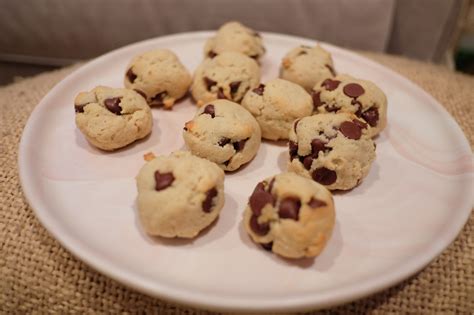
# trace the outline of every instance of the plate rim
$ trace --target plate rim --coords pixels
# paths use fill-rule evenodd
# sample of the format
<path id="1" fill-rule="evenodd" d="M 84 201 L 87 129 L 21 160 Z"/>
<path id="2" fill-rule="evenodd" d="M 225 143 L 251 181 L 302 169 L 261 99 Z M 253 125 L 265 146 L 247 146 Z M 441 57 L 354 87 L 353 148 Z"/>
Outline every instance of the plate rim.
<path id="1" fill-rule="evenodd" d="M 383 290 L 405 280 L 425 267 L 442 253 L 457 237 L 462 231 L 471 213 L 474 197 L 466 196 L 465 201 L 462 205 L 464 209 L 458 210 L 456 221 L 451 223 L 450 227 L 442 238 L 438 238 L 434 245 L 420 255 L 413 256 L 393 271 L 384 276 L 366 280 L 358 284 L 356 289 L 353 284 L 342 289 L 332 289 L 326 292 L 283 300 L 271 299 L 214 298 L 208 294 L 203 294 L 181 287 L 171 287 L 152 281 L 148 281 L 120 268 L 116 267 L 107 260 L 95 256 L 93 252 L 86 250 L 82 244 L 66 233 L 59 233 L 63 229 L 57 227 L 54 220 L 39 197 L 41 193 L 34 185 L 28 184 L 30 180 L 28 174 L 28 145 L 34 131 L 33 127 L 38 121 L 38 112 L 70 81 L 98 63 L 132 48 L 158 41 L 182 40 L 188 38 L 208 38 L 216 31 L 200 31 L 198 32 L 186 32 L 152 38 L 127 45 L 104 54 L 86 63 L 68 75 L 55 85 L 40 101 L 33 109 L 26 123 L 20 139 L 18 154 L 18 167 L 20 184 L 24 195 L 29 205 L 44 228 L 70 253 L 77 259 L 83 262 L 96 271 L 118 282 L 143 293 L 177 303 L 211 310 L 238 311 L 254 311 L 258 312 L 269 311 L 298 311 L 310 309 L 314 310 L 338 305 L 359 299 Z M 364 62 L 405 84 L 409 89 L 425 98 L 440 111 L 464 148 L 470 148 L 469 142 L 459 125 L 444 107 L 431 95 L 422 88 L 409 79 L 389 68 L 347 49 L 342 48 L 313 39 L 269 32 L 261 32 L 264 38 L 280 39 L 312 44 L 318 43 L 351 58 Z M 471 172 L 470 189 L 474 191 L 474 180 Z M 335 296 L 333 291 L 339 292 Z"/>

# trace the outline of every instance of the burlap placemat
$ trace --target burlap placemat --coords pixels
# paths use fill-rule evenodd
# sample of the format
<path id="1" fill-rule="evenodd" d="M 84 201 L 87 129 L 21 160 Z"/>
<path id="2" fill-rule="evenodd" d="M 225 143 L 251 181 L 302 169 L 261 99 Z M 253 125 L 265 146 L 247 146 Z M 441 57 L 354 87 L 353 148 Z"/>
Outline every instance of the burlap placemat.
<path id="1" fill-rule="evenodd" d="M 0 89 L 0 313 L 117 313 L 206 314 L 210 313 L 168 303 L 136 292 L 98 273 L 75 258 L 58 244 L 39 223 L 22 195 L 17 172 L 17 149 L 22 130 L 32 109 L 55 84 L 79 66 L 73 66 L 65 69 L 36 76 Z M 394 313 L 432 314 L 439 313 L 469 314 L 474 311 L 474 215 L 471 214 L 469 221 L 455 242 L 439 257 L 420 273 L 398 285 L 375 295 L 343 306 L 320 312 L 329 314 Z M 364 54 L 369 57 L 396 70 L 425 89 L 441 102 L 460 124 L 473 147 L 474 140 L 474 78 L 449 71 L 445 68 L 395 57 L 375 54 Z"/>

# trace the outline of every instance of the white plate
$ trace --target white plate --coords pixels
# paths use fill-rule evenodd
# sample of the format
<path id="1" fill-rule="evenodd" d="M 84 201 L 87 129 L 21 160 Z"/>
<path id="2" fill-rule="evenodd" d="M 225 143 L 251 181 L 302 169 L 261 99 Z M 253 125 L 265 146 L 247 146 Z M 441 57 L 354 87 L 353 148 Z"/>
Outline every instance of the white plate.
<path id="1" fill-rule="evenodd" d="M 60 243 L 79 258 L 106 275 L 134 288 L 155 296 L 205 308 L 232 310 L 295 310 L 326 307 L 356 299 L 386 288 L 410 276 L 425 266 L 454 240 L 469 216 L 473 202 L 473 168 L 471 151 L 461 130 L 440 104 L 414 84 L 384 67 L 343 49 L 328 45 L 323 46 L 333 54 L 336 70 L 374 81 L 386 92 L 389 102 L 387 128 L 377 140 L 377 157 L 368 176 L 360 186 L 349 192 L 335 196 L 337 218 L 334 233 L 325 250 L 317 259 L 292 262 L 277 257 L 254 245 L 244 231 L 241 222 L 242 213 L 249 195 L 258 181 L 285 169 L 287 155 L 285 146 L 264 142 L 254 160 L 239 172 L 227 175 L 225 183 L 226 203 L 219 219 L 213 227 L 192 241 L 153 239 L 145 235 L 137 222 L 135 201 L 136 193 L 134 177 L 144 163 L 142 155 L 150 150 L 158 154 L 167 154 L 184 146 L 181 133 L 184 122 L 192 117 L 196 109 L 189 99 L 179 104 L 171 111 L 153 109 L 154 123 L 152 135 L 147 139 L 115 153 L 100 152 L 89 145 L 74 124 L 73 98 L 80 91 L 88 90 L 100 84 L 120 88 L 127 63 L 137 53 L 160 47 L 172 48 L 190 70 L 194 70 L 202 58 L 203 43 L 212 33 L 200 32 L 163 37 L 134 44 L 99 57 L 73 73 L 52 89 L 33 111 L 22 136 L 19 158 L 20 178 L 26 196 L 40 221 Z M 313 45 L 313 40 L 266 33 L 263 37 L 268 51 L 263 60 L 263 81 L 276 77 L 281 58 L 290 48 L 302 44 Z"/>

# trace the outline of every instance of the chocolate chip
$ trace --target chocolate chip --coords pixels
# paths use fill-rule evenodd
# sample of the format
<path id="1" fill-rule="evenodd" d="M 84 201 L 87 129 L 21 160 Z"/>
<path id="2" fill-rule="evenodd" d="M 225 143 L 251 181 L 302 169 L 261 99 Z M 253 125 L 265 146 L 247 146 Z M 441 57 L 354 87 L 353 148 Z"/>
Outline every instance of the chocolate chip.
<path id="1" fill-rule="evenodd" d="M 301 119 L 297 119 L 294 123 L 293 127 L 294 129 L 295 135 L 297 132 L 297 126 Z"/>
<path id="2" fill-rule="evenodd" d="M 298 148 L 298 144 L 296 142 L 290 141 L 289 142 L 289 148 L 290 160 L 292 160 L 296 157 L 298 153 L 297 154 Z"/>
<path id="3" fill-rule="evenodd" d="M 355 98 L 356 98 L 365 93 L 365 91 L 362 86 L 356 83 L 350 83 L 346 85 L 345 85 L 343 89 L 344 94 L 345 94 L 350 97 Z"/>
<path id="4" fill-rule="evenodd" d="M 239 152 L 239 151 L 243 150 L 244 147 L 246 142 L 249 139 L 244 139 L 233 143 L 233 148 L 234 146 L 235 151 Z"/>
<path id="5" fill-rule="evenodd" d="M 236 82 L 232 82 L 229 84 L 230 90 L 231 95 L 235 94 L 237 92 L 239 87 L 241 83 L 241 81 L 234 81 Z"/>
<path id="6" fill-rule="evenodd" d="M 227 99 L 227 98 L 224 93 L 222 88 L 219 88 L 217 94 L 217 98 L 220 99 Z"/>
<path id="7" fill-rule="evenodd" d="M 327 112 L 336 112 L 341 109 L 340 108 L 340 107 L 337 106 L 333 104 L 331 105 L 326 105 L 325 108 Z"/>
<path id="8" fill-rule="evenodd" d="M 335 171 L 326 168 L 324 167 L 320 167 L 322 168 L 317 168 L 312 174 L 312 178 L 317 182 L 324 185 L 330 185 L 334 183 L 337 179 L 337 175 Z"/>
<path id="9" fill-rule="evenodd" d="M 75 103 L 74 108 L 76 113 L 83 113 L 84 111 L 84 107 L 89 104 L 76 105 Z"/>
<path id="10" fill-rule="evenodd" d="M 133 72 L 132 68 L 131 68 L 127 70 L 126 75 L 127 79 L 133 84 L 135 80 L 137 77 L 137 75 Z"/>
<path id="11" fill-rule="evenodd" d="M 328 205 L 324 201 L 314 198 L 313 196 L 308 203 L 308 205 L 312 208 L 316 208 Z"/>
<path id="12" fill-rule="evenodd" d="M 222 147 L 231 142 L 231 139 L 224 137 L 220 139 L 218 143 L 220 147 L 221 146 Z"/>
<path id="13" fill-rule="evenodd" d="M 353 119 L 352 122 L 359 126 L 361 129 L 365 129 L 367 128 L 367 124 L 364 122 L 357 119 Z"/>
<path id="14" fill-rule="evenodd" d="M 202 114 L 207 114 L 211 116 L 211 118 L 214 118 L 215 116 L 215 110 L 214 105 L 210 104 L 208 105 L 204 108 L 204 110 Z"/>
<path id="15" fill-rule="evenodd" d="M 334 68 L 330 65 L 326 64 L 325 67 L 330 71 L 333 76 L 337 76 L 336 75 Z"/>
<path id="16" fill-rule="evenodd" d="M 211 78 L 205 77 L 203 79 L 206 86 L 206 89 L 209 91 L 211 91 L 211 88 L 217 84 L 217 82 L 210 79 Z"/>
<path id="17" fill-rule="evenodd" d="M 265 86 L 264 84 L 258 84 L 260 85 L 256 88 L 252 90 L 255 93 L 261 96 L 262 96 L 264 92 Z"/>
<path id="18" fill-rule="evenodd" d="M 119 105 L 121 101 L 121 98 L 117 97 L 113 97 L 115 98 L 109 98 L 105 100 L 104 99 L 104 104 L 107 109 L 111 112 L 117 115 L 120 115 L 122 110 L 121 106 Z"/>
<path id="19" fill-rule="evenodd" d="M 257 54 L 253 55 L 250 55 L 249 57 L 256 60 L 259 58 L 259 55 Z"/>
<path id="20" fill-rule="evenodd" d="M 217 54 L 216 52 L 215 54 L 215 52 L 211 50 L 211 51 L 208 52 L 208 57 L 212 59 L 213 58 L 218 55 Z"/>
<path id="21" fill-rule="evenodd" d="M 211 212 L 212 204 L 214 197 L 216 197 L 218 193 L 217 189 L 214 187 L 206 192 L 206 197 L 205 199 L 202 203 L 202 207 L 203 211 L 207 213 Z"/>
<path id="22" fill-rule="evenodd" d="M 269 232 L 270 228 L 269 224 L 268 223 L 260 224 L 258 222 L 258 216 L 254 214 L 253 214 L 251 218 L 250 219 L 250 227 L 255 234 L 260 235 L 262 236 L 267 234 Z"/>
<path id="23" fill-rule="evenodd" d="M 155 180 L 155 190 L 158 191 L 162 190 L 168 187 L 172 184 L 175 179 L 172 173 L 171 172 L 165 173 L 161 173 L 158 171 L 157 170 L 154 174 Z"/>
<path id="24" fill-rule="evenodd" d="M 275 180 L 275 177 L 273 177 L 270 181 L 268 185 L 267 191 L 271 193 L 272 191 Z"/>
<path id="25" fill-rule="evenodd" d="M 138 89 L 134 89 L 134 91 L 141 95 L 143 98 L 147 99 L 147 97 L 145 93 L 145 92 L 142 91 Z"/>
<path id="26" fill-rule="evenodd" d="M 287 197 L 280 201 L 279 210 L 278 214 L 280 218 L 285 219 L 289 219 L 298 220 L 299 216 L 299 212 L 301 205 L 301 203 L 299 199 L 294 197 Z"/>
<path id="27" fill-rule="evenodd" d="M 379 119 L 379 113 L 377 108 L 373 107 L 371 107 L 366 111 L 361 114 L 362 118 L 372 127 L 374 127 L 376 126 Z"/>
<path id="28" fill-rule="evenodd" d="M 268 242 L 270 243 L 263 243 L 259 244 L 263 247 L 262 248 L 268 251 L 271 251 L 273 246 L 273 242 Z"/>
<path id="29" fill-rule="evenodd" d="M 261 213 L 261 211 L 265 205 L 269 203 L 272 204 L 274 203 L 274 199 L 270 192 L 265 191 L 263 182 L 259 182 L 261 183 L 258 183 L 249 199 L 249 204 L 252 211 L 255 215 L 259 216 Z"/>
<path id="30" fill-rule="evenodd" d="M 350 139 L 357 140 L 359 140 L 362 134 L 361 129 L 361 127 L 355 123 L 351 121 L 344 121 L 339 127 L 339 129 L 344 136 Z"/>
<path id="31" fill-rule="evenodd" d="M 329 91 L 333 91 L 333 90 L 337 89 L 337 88 L 341 82 L 342 81 L 337 80 L 327 79 L 326 80 L 325 79 L 321 85 L 323 87 L 327 90 Z"/>
<path id="32" fill-rule="evenodd" d="M 162 106 L 164 105 L 163 101 L 167 94 L 167 92 L 165 91 L 161 91 L 163 92 L 158 93 L 150 99 L 150 105 L 153 106 Z"/>
<path id="33" fill-rule="evenodd" d="M 320 97 L 320 91 L 316 92 L 317 91 L 312 91 L 311 94 L 312 97 L 314 110 L 315 110 L 319 109 L 317 108 L 324 104 L 321 100 Z"/>
<path id="34" fill-rule="evenodd" d="M 304 164 L 305 169 L 310 170 L 310 169 L 312 165 L 313 160 L 313 156 L 311 155 L 307 155 L 309 156 L 304 157 L 303 162 L 303 166 Z"/>
<path id="35" fill-rule="evenodd" d="M 323 151 L 326 149 L 325 142 L 319 139 L 313 139 L 311 142 L 312 153 L 316 155 L 317 156 L 319 151 Z"/>

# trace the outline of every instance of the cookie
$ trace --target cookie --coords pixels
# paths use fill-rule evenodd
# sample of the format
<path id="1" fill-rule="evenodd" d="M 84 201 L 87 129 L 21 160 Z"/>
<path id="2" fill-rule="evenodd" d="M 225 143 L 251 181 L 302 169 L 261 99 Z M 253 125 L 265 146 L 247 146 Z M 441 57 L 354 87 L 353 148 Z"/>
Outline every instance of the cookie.
<path id="1" fill-rule="evenodd" d="M 375 145 L 370 136 L 370 126 L 351 113 L 342 113 L 336 114 L 328 113 L 315 115 L 296 120 L 290 132 L 289 139 L 289 150 L 290 160 L 288 166 L 288 170 L 314 180 L 331 190 L 347 190 L 356 186 L 368 173 L 375 156 Z"/>
<path id="2" fill-rule="evenodd" d="M 294 120 L 300 118 L 311 115 L 313 108 L 311 96 L 300 86 L 291 82 L 280 79 L 275 79 L 264 84 L 260 84 L 257 88 L 248 91 L 242 102 L 242 106 L 246 108 L 257 119 L 262 131 L 262 137 L 269 140 L 288 139 L 288 135 Z"/>
<path id="3" fill-rule="evenodd" d="M 197 236 L 199 232 L 211 224 L 218 216 L 224 204 L 224 173 L 216 164 L 183 151 L 177 151 L 168 156 L 159 156 L 146 163 L 139 172 L 136 178 L 138 193 L 137 199 L 139 220 L 145 231 L 150 235 L 170 238 L 174 237 L 191 238 Z"/>
<path id="4" fill-rule="evenodd" d="M 225 171 L 234 171 L 254 158 L 259 148 L 261 141 L 261 133 L 259 125 L 253 116 L 240 105 L 227 100 L 216 100 L 200 108 L 193 119 L 185 124 L 183 135 L 185 143 L 191 152 L 196 155 L 216 163 Z"/>
<path id="5" fill-rule="evenodd" d="M 266 179 L 258 183 L 249 199 L 249 202 L 244 212 L 244 226 L 253 241 L 261 245 L 264 249 L 269 250 L 283 257 L 294 258 L 313 257 L 318 255 L 324 248 L 331 236 L 335 221 L 335 212 L 333 199 L 331 193 L 323 186 L 315 182 L 295 174 L 286 172 Z"/>
<path id="6" fill-rule="evenodd" d="M 182 64 L 176 55 L 171 51 L 167 49 L 159 49 L 151 51 L 135 56 L 127 68 L 125 75 L 124 82 L 125 87 L 131 89 L 135 90 L 144 96 L 150 106 L 162 106 L 168 109 L 172 107 L 177 100 L 185 96 L 191 83 L 191 76 L 187 69 Z"/>
<path id="7" fill-rule="evenodd" d="M 224 52 L 211 59 L 205 59 L 198 67 L 195 72 L 192 85 L 192 94 L 198 105 L 198 106 L 216 99 L 227 99 L 236 102 L 240 102 L 246 92 L 258 86 L 260 79 L 260 68 L 255 60 L 243 54 L 236 52 Z"/>
<path id="8" fill-rule="evenodd" d="M 336 75 L 331 55 L 319 45 L 315 46 L 316 47 L 304 46 L 296 47 L 286 54 L 282 61 L 280 69 L 280 78 L 296 83 L 309 91 L 314 87 L 316 83 L 323 79 L 332 77 Z"/>
<path id="9" fill-rule="evenodd" d="M 205 57 L 212 58 L 224 52 L 229 51 L 239 52 L 257 60 L 264 55 L 265 51 L 261 37 L 259 33 L 245 26 L 238 22 L 228 22 L 220 27 L 215 36 L 207 40 L 205 44 L 204 51 Z"/>
<path id="10" fill-rule="evenodd" d="M 148 135 L 151 131 L 153 122 L 151 111 L 144 98 L 136 92 L 131 90 L 120 88 L 111 88 L 103 86 L 99 86 L 88 92 L 82 92 L 77 95 L 74 102 L 75 112 L 75 121 L 78 128 L 92 145 L 103 150 L 113 150 L 124 147 L 129 144 Z"/>
<path id="11" fill-rule="evenodd" d="M 368 135 L 372 137 L 379 134 L 385 127 L 387 123 L 387 99 L 382 90 L 373 83 L 369 81 L 357 79 L 347 75 L 339 75 L 334 78 L 328 78 L 323 80 L 315 85 L 312 91 L 312 95 L 314 107 L 316 113 L 322 113 L 333 112 L 337 113 L 344 112 L 352 113 L 371 126 Z"/>

